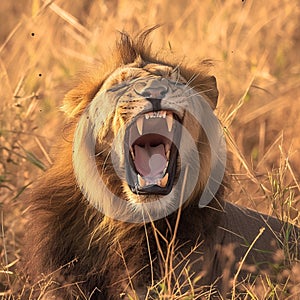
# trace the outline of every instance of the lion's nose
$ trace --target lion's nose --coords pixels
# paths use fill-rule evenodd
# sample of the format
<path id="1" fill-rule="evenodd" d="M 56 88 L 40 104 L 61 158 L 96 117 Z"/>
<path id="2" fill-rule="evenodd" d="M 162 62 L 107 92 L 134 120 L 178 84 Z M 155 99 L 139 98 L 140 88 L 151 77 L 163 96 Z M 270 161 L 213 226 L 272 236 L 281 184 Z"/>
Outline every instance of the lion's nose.
<path id="1" fill-rule="evenodd" d="M 135 84 L 134 87 L 135 92 L 150 101 L 152 105 L 154 110 L 160 110 L 160 103 L 167 93 L 169 89 L 167 79 L 163 78 L 161 80 L 155 79 L 150 80 L 145 82 L 144 81 L 140 81 Z"/>

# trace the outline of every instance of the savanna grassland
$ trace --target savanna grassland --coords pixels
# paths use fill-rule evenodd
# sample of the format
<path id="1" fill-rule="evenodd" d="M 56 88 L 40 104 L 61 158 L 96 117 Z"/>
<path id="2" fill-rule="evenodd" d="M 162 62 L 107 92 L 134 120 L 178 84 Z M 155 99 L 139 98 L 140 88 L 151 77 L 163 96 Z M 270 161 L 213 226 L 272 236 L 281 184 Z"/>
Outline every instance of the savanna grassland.
<path id="1" fill-rule="evenodd" d="M 276 1 L 243 0 L 171 1 L 88 0 L 76 1 L 9 0 L 0 2 L 0 225 L 0 298 L 5 299 L 18 299 L 26 285 L 16 267 L 21 257 L 21 239 L 26 229 L 24 200 L 30 192 L 31 184 L 52 164 L 51 149 L 57 136 L 63 135 L 63 116 L 59 108 L 65 93 L 71 87 L 76 74 L 104 60 L 109 55 L 120 30 L 135 33 L 147 27 L 161 23 L 161 28 L 152 33 L 152 49 L 167 55 L 174 55 L 195 64 L 203 59 L 213 60 L 212 73 L 216 76 L 220 95 L 216 113 L 222 122 L 230 151 L 228 167 L 231 186 L 226 195 L 228 200 L 277 217 L 300 226 L 300 2 L 288 0 Z M 273 283 L 267 278 L 255 286 L 247 286 L 248 294 L 242 299 L 300 299 L 300 267 L 295 265 L 288 271 L 282 271 L 278 266 L 278 274 L 284 279 L 282 284 Z M 287 253 L 283 253 L 288 264 L 292 259 Z"/>

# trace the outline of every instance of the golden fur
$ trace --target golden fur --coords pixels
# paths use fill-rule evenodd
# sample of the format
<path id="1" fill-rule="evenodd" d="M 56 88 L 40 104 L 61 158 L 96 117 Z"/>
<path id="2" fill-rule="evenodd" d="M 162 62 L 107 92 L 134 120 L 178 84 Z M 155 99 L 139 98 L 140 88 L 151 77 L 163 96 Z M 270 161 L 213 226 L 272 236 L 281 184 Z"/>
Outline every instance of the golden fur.
<path id="1" fill-rule="evenodd" d="M 218 94 L 215 78 L 208 74 L 207 61 L 194 68 L 189 68 L 178 62 L 170 62 L 152 54 L 146 39 L 150 31 L 146 31 L 133 40 L 126 34 L 122 34 L 112 58 L 93 73 L 84 77 L 77 87 L 70 91 L 65 98 L 63 108 L 67 116 L 64 139 L 61 138 L 54 165 L 46 173 L 35 186 L 30 202 L 29 219 L 24 253 L 26 257 L 26 271 L 31 281 L 36 282 L 43 277 L 50 281 L 45 298 L 52 296 L 56 299 L 120 299 L 120 295 L 143 299 L 147 293 L 147 287 L 169 276 L 169 284 L 172 290 L 176 288 L 176 281 L 182 285 L 181 292 L 189 292 L 187 278 L 194 280 L 194 289 L 200 288 L 205 285 L 212 285 L 220 294 L 224 294 L 230 290 L 229 280 L 236 272 L 238 262 L 247 251 L 247 247 L 257 236 L 261 227 L 266 228 L 248 255 L 245 263 L 250 264 L 256 263 L 254 274 L 268 267 L 268 262 L 272 263 L 274 251 L 280 248 L 276 240 L 281 238 L 282 225 L 278 220 L 228 203 L 223 200 L 224 184 L 220 185 L 218 192 L 208 206 L 200 209 L 197 204 L 209 175 L 210 153 L 206 137 L 197 121 L 188 111 L 184 116 L 183 125 L 190 133 L 197 146 L 198 154 L 201 159 L 201 170 L 197 177 L 197 183 L 184 207 L 166 217 L 147 224 L 122 222 L 106 216 L 98 209 L 110 201 L 105 193 L 98 195 L 99 207 L 97 203 L 87 201 L 79 187 L 72 160 L 73 140 L 77 124 L 89 105 L 100 91 L 106 92 L 111 88 L 131 78 L 141 78 L 149 76 L 160 76 L 172 81 L 178 81 L 190 87 L 205 99 L 212 109 L 216 108 Z M 133 204 L 158 200 L 161 195 L 135 195 L 128 187 L 125 180 L 117 175 L 112 165 L 110 148 L 120 129 L 136 116 L 148 102 L 142 98 L 139 103 L 131 104 L 129 95 L 123 105 L 112 105 L 108 96 L 101 106 L 105 119 L 100 128 L 96 143 L 96 160 L 99 174 L 111 193 Z M 239 273 L 239 281 L 247 277 L 248 272 L 244 270 Z M 88 173 L 82 181 L 89 187 L 89 182 L 93 178 L 87 178 Z M 181 196 L 171 192 L 168 201 Z M 173 253 L 170 258 L 168 249 L 172 249 Z M 123 147 L 120 139 L 117 146 Z"/>

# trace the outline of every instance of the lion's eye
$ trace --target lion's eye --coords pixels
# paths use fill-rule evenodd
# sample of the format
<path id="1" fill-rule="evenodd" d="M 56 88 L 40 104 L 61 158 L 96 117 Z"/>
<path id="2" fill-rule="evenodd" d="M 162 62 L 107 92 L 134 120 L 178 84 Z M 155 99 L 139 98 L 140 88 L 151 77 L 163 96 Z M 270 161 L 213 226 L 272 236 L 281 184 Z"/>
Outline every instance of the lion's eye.
<path id="1" fill-rule="evenodd" d="M 128 87 L 128 83 L 124 82 L 119 82 L 121 83 L 118 83 L 112 86 L 108 89 L 107 88 L 107 92 L 114 92 L 125 88 Z"/>

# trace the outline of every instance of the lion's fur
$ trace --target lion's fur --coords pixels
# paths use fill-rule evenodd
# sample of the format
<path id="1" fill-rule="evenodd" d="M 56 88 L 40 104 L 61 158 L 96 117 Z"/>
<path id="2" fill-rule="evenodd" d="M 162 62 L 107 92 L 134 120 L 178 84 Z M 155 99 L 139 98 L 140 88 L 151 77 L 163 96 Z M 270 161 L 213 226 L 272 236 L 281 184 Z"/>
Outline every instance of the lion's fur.
<path id="1" fill-rule="evenodd" d="M 66 95 L 63 108 L 67 116 L 63 140 L 61 137 L 54 164 L 38 182 L 34 187 L 29 205 L 29 219 L 24 254 L 26 258 L 26 271 L 33 283 L 42 278 L 53 279 L 53 284 L 49 286 L 49 290 L 56 290 L 54 299 L 86 299 L 83 295 L 90 299 L 119 299 L 122 293 L 129 294 L 134 297 L 134 290 L 144 293 L 147 286 L 151 285 L 152 273 L 156 282 L 164 275 L 163 260 L 168 248 L 166 241 L 171 242 L 178 217 L 176 212 L 168 217 L 148 225 L 126 223 L 103 216 L 97 209 L 86 201 L 77 185 L 72 162 L 72 143 L 76 125 L 83 111 L 92 100 L 109 74 L 122 65 L 131 64 L 139 57 L 146 62 L 179 66 L 181 74 L 191 86 L 203 94 L 214 109 L 218 95 L 214 80 L 208 73 L 206 62 L 194 68 L 188 68 L 178 62 L 170 62 L 151 54 L 150 47 L 146 41 L 149 31 L 146 31 L 133 40 L 126 34 L 122 34 L 112 58 L 90 75 L 84 77 L 78 85 Z M 276 248 L 276 236 L 281 230 L 281 223 L 275 219 L 223 202 L 223 184 L 218 193 L 209 206 L 201 209 L 192 201 L 181 212 L 179 225 L 176 234 L 176 253 L 174 257 L 174 264 L 183 261 L 175 271 L 182 278 L 183 264 L 190 260 L 191 272 L 202 273 L 203 277 L 196 285 L 217 283 L 216 286 L 225 292 L 230 285 L 218 278 L 224 274 L 224 267 L 231 268 L 230 277 L 234 274 L 238 262 L 247 251 L 247 247 L 255 238 L 262 226 L 265 230 L 254 248 L 272 251 Z M 119 196 L 123 196 L 123 189 L 119 179 L 113 175 L 112 165 L 107 164 L 105 168 L 104 181 L 108 183 L 112 192 Z M 272 261 L 272 254 L 254 250 L 248 255 L 247 263 Z M 105 166 L 107 152 L 99 155 L 99 169 Z M 224 250 L 228 247 L 236 247 L 235 254 L 227 255 Z M 205 182 L 200 182 L 197 191 L 199 193 Z"/>

